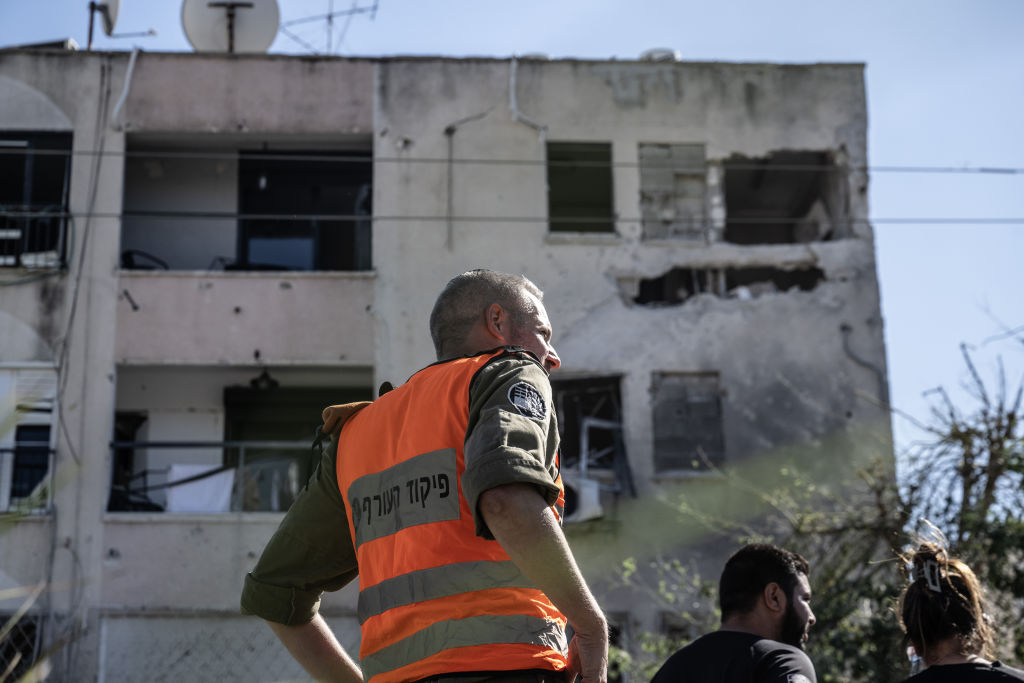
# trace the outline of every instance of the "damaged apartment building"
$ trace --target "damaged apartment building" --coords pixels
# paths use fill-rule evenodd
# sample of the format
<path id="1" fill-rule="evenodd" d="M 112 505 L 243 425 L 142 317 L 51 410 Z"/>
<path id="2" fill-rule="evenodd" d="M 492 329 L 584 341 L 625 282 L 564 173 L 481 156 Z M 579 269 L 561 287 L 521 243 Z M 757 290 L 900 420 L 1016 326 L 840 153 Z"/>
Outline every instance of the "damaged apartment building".
<path id="1" fill-rule="evenodd" d="M 371 398 L 380 381 L 400 382 L 434 360 L 426 323 L 435 296 L 451 276 L 475 266 L 525 274 L 543 289 L 563 367 L 551 377 L 563 440 L 562 465 L 571 489 L 567 536 L 627 645 L 629 630 L 658 630 L 664 614 L 604 576 L 626 557 L 699 542 L 647 523 L 641 533 L 630 515 L 668 494 L 723 487 L 721 472 L 794 448 L 810 447 L 823 470 L 848 464 L 852 442 L 890 456 L 885 355 L 872 231 L 868 219 L 864 65 L 708 63 L 652 60 L 353 58 L 19 49 L 0 50 L 0 512 L 0 591 L 48 582 L 4 646 L 5 666 L 16 650 L 28 662 L 55 644 L 52 665 L 80 680 L 280 680 L 300 673 L 263 623 L 237 614 L 240 584 L 311 470 L 311 443 L 323 405 Z M 355 585 L 324 598 L 323 609 L 344 644 L 356 648 Z M 0 610 L 13 615 L 24 601 L 9 597 Z"/>

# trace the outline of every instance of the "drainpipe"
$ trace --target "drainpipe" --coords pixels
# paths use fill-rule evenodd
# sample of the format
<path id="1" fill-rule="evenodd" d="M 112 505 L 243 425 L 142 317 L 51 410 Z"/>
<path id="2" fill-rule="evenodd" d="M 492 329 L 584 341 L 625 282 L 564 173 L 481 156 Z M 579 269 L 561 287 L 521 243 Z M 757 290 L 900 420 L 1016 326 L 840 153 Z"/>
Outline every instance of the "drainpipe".
<path id="1" fill-rule="evenodd" d="M 509 105 L 513 115 L 514 120 L 521 122 L 537 131 L 542 143 L 546 141 L 547 127 L 527 117 L 519 111 L 516 96 L 517 71 L 518 67 L 518 58 L 512 57 L 510 64 L 509 91 Z"/>

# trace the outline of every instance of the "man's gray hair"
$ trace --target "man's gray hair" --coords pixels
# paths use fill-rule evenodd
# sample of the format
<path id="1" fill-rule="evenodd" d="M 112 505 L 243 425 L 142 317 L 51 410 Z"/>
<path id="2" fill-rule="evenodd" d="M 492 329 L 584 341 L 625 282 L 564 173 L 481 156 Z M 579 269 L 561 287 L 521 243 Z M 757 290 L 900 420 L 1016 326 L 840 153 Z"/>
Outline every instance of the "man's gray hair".
<path id="1" fill-rule="evenodd" d="M 513 325 L 518 325 L 529 307 L 524 291 L 536 296 L 538 300 L 543 298 L 543 292 L 525 276 L 502 273 L 484 269 L 477 269 L 462 273 L 449 281 L 436 300 L 429 321 L 430 333 L 439 361 L 485 349 L 466 349 L 465 344 L 469 333 L 491 304 L 497 303 L 509 313 Z"/>

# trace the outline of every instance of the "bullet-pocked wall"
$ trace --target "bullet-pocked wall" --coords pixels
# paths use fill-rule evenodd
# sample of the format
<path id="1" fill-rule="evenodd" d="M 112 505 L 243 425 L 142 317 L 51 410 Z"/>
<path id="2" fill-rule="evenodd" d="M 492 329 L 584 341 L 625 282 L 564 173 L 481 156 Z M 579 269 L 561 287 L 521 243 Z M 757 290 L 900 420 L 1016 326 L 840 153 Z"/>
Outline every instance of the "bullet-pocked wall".
<path id="1" fill-rule="evenodd" d="M 854 447 L 884 453 L 888 439 L 885 360 L 871 225 L 867 224 L 866 109 L 862 64 L 798 65 L 609 61 L 412 58 L 355 59 L 191 54 L 31 52 L 0 52 L 0 93 L 20 92 L 19 98 L 0 97 L 0 126 L 24 131 L 33 120 L 73 135 L 68 206 L 75 219 L 74 256 L 63 275 L 0 291 L 0 314 L 1 362 L 61 364 L 64 429 L 56 443 L 56 515 L 34 517 L 0 539 L 4 588 L 47 575 L 77 591 L 53 594 L 54 638 L 88 627 L 62 665 L 102 680 L 101 662 L 118 660 L 109 677 L 148 666 L 131 648 L 129 634 L 248 647 L 228 640 L 242 579 L 280 518 L 279 511 L 208 515 L 108 512 L 117 459 L 110 447 L 118 427 L 136 425 L 141 412 L 160 439 L 216 439 L 230 419 L 224 388 L 261 379 L 263 369 L 285 389 L 339 386 L 367 391 L 383 379 L 399 382 L 434 360 L 426 322 L 435 297 L 449 277 L 475 266 L 524 273 L 543 288 L 563 367 L 553 375 L 566 428 L 566 478 L 580 480 L 585 435 L 596 454 L 588 475 L 601 491 L 575 518 L 604 520 L 567 525 L 571 542 L 607 610 L 653 626 L 658 608 L 603 581 L 603 572 L 631 553 L 671 546 L 699 547 L 706 540 L 666 524 L 660 500 L 674 490 L 745 510 L 751 506 L 714 473 L 717 466 L 751 463 L 751 471 L 797 452 L 814 468 L 840 473 Z M 268 184 L 288 155 L 331 155 L 341 150 L 372 164 L 370 199 L 372 222 L 359 215 L 358 259 L 261 262 L 272 251 L 257 230 L 244 251 L 244 182 L 264 183 L 251 157 L 269 153 Z M 347 590 L 325 602 L 349 631 L 355 592 Z M 124 258 L 127 251 L 152 253 L 167 269 Z M 716 574 L 724 547 L 707 555 L 705 570 Z M 292 272 L 256 271 L 252 266 L 286 266 Z M 184 616 L 211 609 L 207 623 Z"/>

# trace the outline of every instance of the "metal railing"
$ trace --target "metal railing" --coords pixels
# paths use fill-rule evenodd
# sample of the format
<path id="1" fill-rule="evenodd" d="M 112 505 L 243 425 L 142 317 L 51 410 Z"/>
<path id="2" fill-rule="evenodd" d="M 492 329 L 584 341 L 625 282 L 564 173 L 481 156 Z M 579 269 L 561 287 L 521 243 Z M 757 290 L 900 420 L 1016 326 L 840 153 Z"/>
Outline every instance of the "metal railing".
<path id="1" fill-rule="evenodd" d="M 67 215 L 61 207 L 49 205 L 45 206 L 23 206 L 0 205 L 0 267 L 56 268 L 64 265 L 67 236 Z"/>
<path id="2" fill-rule="evenodd" d="M 302 488 L 319 458 L 319 453 L 311 450 L 309 442 L 295 441 L 131 441 L 110 443 L 113 450 L 151 451 L 168 450 L 192 451 L 201 450 L 220 450 L 220 457 L 193 467 L 207 467 L 205 471 L 188 473 L 187 467 L 172 463 L 170 458 L 161 458 L 161 466 L 133 471 L 126 476 L 112 478 L 108 510 L 117 512 L 146 511 L 179 512 L 172 500 L 189 490 L 205 497 L 210 509 L 196 509 L 192 512 L 232 512 L 285 511 Z M 230 487 L 229 502 L 225 509 L 224 487 Z M 192 457 L 182 461 L 195 463 L 198 458 Z"/>

